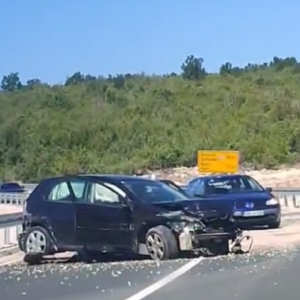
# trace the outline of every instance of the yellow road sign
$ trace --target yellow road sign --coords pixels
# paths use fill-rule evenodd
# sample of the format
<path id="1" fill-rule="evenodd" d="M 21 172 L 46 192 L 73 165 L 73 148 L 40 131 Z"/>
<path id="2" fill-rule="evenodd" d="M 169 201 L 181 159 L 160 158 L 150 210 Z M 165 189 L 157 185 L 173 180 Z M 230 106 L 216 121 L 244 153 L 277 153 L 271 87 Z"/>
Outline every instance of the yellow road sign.
<path id="1" fill-rule="evenodd" d="M 201 173 L 228 173 L 230 174 L 239 172 L 239 162 L 240 158 L 239 151 L 223 150 L 198 150 L 197 160 L 198 170 Z"/>

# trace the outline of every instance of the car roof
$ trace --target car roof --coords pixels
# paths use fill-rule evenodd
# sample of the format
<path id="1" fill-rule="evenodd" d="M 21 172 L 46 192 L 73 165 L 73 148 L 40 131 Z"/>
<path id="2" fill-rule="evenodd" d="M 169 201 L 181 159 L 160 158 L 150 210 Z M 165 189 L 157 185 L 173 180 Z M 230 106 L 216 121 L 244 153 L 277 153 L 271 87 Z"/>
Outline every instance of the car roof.
<path id="1" fill-rule="evenodd" d="M 79 174 L 76 176 L 81 176 L 94 178 L 103 179 L 111 179 L 119 181 L 128 180 L 137 180 L 146 181 L 151 179 L 143 177 L 142 177 L 130 175 L 118 174 Z"/>
<path id="2" fill-rule="evenodd" d="M 58 179 L 62 179 L 70 176 L 83 177 L 87 177 L 95 179 L 100 179 L 98 180 L 104 179 L 102 180 L 109 179 L 115 180 L 117 181 L 130 180 L 147 181 L 151 180 L 150 178 L 135 176 L 131 175 L 117 174 L 72 174 L 68 175 L 57 176 L 51 177 L 46 179 L 53 179 L 57 178 Z"/>
<path id="3" fill-rule="evenodd" d="M 12 185 L 16 185 L 21 186 L 20 183 L 16 182 L 5 182 L 1 183 L 1 186 Z"/>
<path id="4" fill-rule="evenodd" d="M 198 179 L 207 179 L 207 180 L 220 178 L 225 179 L 235 178 L 242 177 L 249 177 L 248 175 L 244 174 L 214 174 L 212 175 L 200 176 L 192 179 L 190 182 L 191 182 Z"/>

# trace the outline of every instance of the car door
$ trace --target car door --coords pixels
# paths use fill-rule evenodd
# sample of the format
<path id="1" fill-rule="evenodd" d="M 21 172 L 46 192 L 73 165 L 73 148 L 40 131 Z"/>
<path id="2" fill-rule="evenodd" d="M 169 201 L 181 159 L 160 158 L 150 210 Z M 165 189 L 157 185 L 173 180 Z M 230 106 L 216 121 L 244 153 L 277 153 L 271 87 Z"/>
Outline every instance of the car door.
<path id="1" fill-rule="evenodd" d="M 73 201 L 74 197 L 67 179 L 62 178 L 53 179 L 48 182 L 44 189 L 43 194 L 42 214 L 45 221 L 46 225 L 50 227 L 59 245 L 74 245 L 75 237 L 75 209 Z"/>
<path id="2" fill-rule="evenodd" d="M 126 204 L 125 193 L 117 187 L 111 183 L 105 182 L 91 181 L 90 180 L 85 202 L 76 203 L 76 230 L 77 242 L 88 245 L 103 246 L 110 246 L 119 248 L 132 248 L 133 237 L 132 226 L 132 216 L 130 208 Z"/>

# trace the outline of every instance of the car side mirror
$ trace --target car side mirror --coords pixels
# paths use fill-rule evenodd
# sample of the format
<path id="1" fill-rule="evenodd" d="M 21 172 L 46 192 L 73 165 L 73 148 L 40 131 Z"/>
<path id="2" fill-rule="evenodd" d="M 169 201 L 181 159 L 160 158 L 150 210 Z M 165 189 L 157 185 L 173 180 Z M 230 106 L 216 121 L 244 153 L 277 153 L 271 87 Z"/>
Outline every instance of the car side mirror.
<path id="1" fill-rule="evenodd" d="M 266 190 L 268 192 L 272 192 L 274 190 L 270 187 L 267 187 Z"/>

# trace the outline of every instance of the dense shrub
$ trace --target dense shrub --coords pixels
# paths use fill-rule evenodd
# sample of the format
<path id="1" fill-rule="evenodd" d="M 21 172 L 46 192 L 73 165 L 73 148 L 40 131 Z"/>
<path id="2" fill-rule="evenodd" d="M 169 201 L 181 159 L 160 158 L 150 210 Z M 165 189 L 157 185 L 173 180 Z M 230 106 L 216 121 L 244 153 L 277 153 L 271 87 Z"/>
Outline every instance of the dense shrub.
<path id="1" fill-rule="evenodd" d="M 45 176 L 62 173 L 87 172 L 131 172 L 135 169 L 145 168 L 150 169 L 183 165 L 187 166 L 195 165 L 197 149 L 237 149 L 241 151 L 246 162 L 267 167 L 294 162 L 299 158 L 300 144 L 300 66 L 294 58 L 280 59 L 275 57 L 272 62 L 261 65 L 249 65 L 244 68 L 232 67 L 229 62 L 220 67 L 220 74 L 208 74 L 203 67 L 203 60 L 189 56 L 182 67 L 182 74 L 170 74 L 162 76 L 147 76 L 143 74 L 130 74 L 96 78 L 78 73 L 67 79 L 65 85 L 50 86 L 35 79 L 22 84 L 16 72 L 3 77 L 0 95 L 0 175 L 5 179 L 36 180 Z"/>

